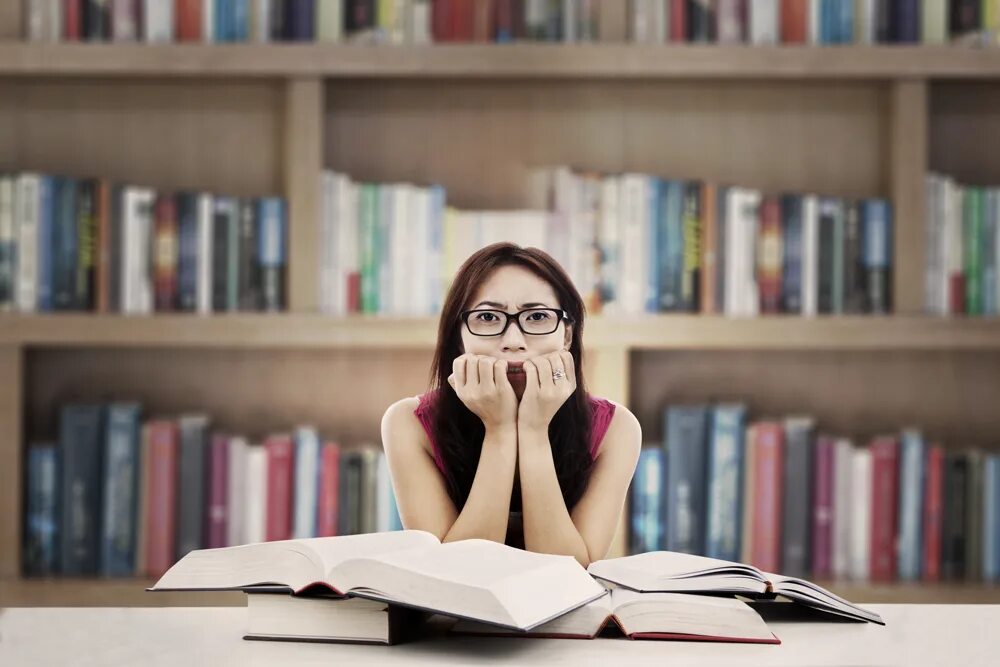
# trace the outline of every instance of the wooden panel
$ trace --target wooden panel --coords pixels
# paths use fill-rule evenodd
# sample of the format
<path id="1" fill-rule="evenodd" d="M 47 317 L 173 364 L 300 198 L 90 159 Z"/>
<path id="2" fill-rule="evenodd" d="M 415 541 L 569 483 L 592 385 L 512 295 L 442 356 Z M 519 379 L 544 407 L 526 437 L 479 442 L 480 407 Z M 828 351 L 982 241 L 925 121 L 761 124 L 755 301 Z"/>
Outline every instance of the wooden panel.
<path id="1" fill-rule="evenodd" d="M 246 594 L 238 592 L 148 592 L 144 589 L 154 584 L 155 580 L 137 579 L 64 579 L 40 579 L 0 580 L 0 607 L 148 607 L 171 606 L 195 607 L 202 606 L 246 606 Z"/>
<path id="2" fill-rule="evenodd" d="M 21 348 L 13 345 L 0 346 L 0 578 L 20 575 L 22 475 L 22 354 Z"/>
<path id="3" fill-rule="evenodd" d="M 814 79 L 835 80 L 854 79 L 879 81 L 892 78 L 995 78 L 1000 76 L 1000 52 L 996 49 L 905 46 L 815 48 L 788 46 L 759 47 L 704 45 L 671 46 L 620 44 L 589 44 L 445 45 L 380 48 L 318 44 L 149 45 L 64 43 L 57 46 L 0 42 L 0 75 L 37 76 L 214 76 L 237 77 L 287 76 L 321 76 L 343 78 L 469 79 L 473 78 L 574 79 Z M 609 25 L 608 34 L 617 30 Z"/>
<path id="4" fill-rule="evenodd" d="M 321 143 L 323 104 L 323 86 L 319 79 L 297 79 L 287 82 L 285 90 L 284 141 L 284 185 L 289 198 L 289 304 L 292 311 L 315 311 L 318 305 L 319 269 L 319 234 L 322 155 Z"/>
<path id="5" fill-rule="evenodd" d="M 27 433 L 34 438 L 55 436 L 59 405 L 72 401 L 140 400 L 148 415 L 172 417 L 183 411 L 205 411 L 219 430 L 241 433 L 255 441 L 274 431 L 287 431 L 300 424 L 314 424 L 324 436 L 338 439 L 344 444 L 380 443 L 380 420 L 386 408 L 394 401 L 426 391 L 431 352 L 334 351 L 328 352 L 271 350 L 139 349 L 107 349 L 77 350 L 29 350 L 26 361 Z"/>
<path id="6" fill-rule="evenodd" d="M 934 171 L 953 176 L 964 184 L 1000 186 L 1000 101 L 1000 84 L 995 82 L 983 83 L 937 83 L 932 86 L 930 100 L 930 166 Z"/>
<path id="7" fill-rule="evenodd" d="M 894 210 L 893 241 L 893 310 L 897 313 L 913 314 L 922 312 L 924 306 L 925 244 L 925 181 L 928 157 L 927 145 L 928 115 L 927 84 L 923 81 L 907 81 L 892 83 L 892 114 L 891 185 Z"/>
<path id="8" fill-rule="evenodd" d="M 886 92 L 876 84 L 745 82 L 447 82 L 337 82 L 329 85 L 325 139 L 325 164 L 361 179 L 444 184 L 449 203 L 462 207 L 512 208 L 526 204 L 525 178 L 530 168 L 555 164 L 612 172 L 636 170 L 677 178 L 709 179 L 770 190 L 814 191 L 825 194 L 860 197 L 888 195 L 885 166 L 888 153 Z"/>
<path id="9" fill-rule="evenodd" d="M 224 81 L 166 82 L 132 80 L 112 86 L 105 80 L 62 80 L 28 81 L 0 79 L 0 170 L 34 170 L 78 176 L 98 176 L 165 189 L 206 189 L 225 194 L 253 196 L 281 193 L 280 149 L 281 97 L 278 87 L 267 83 L 229 83 Z"/>
<path id="10" fill-rule="evenodd" d="M 995 407 L 1000 404 L 1000 352 L 890 352 L 819 352 L 728 351 L 724 352 L 650 352 L 633 354 L 631 385 L 632 406 L 643 427 L 645 441 L 663 439 L 663 410 L 670 403 L 733 400 L 746 402 L 752 419 L 782 417 L 795 413 L 815 416 L 821 430 L 866 441 L 872 436 L 912 426 L 920 427 L 927 436 L 950 447 L 982 446 L 1000 450 L 1000 427 Z"/>

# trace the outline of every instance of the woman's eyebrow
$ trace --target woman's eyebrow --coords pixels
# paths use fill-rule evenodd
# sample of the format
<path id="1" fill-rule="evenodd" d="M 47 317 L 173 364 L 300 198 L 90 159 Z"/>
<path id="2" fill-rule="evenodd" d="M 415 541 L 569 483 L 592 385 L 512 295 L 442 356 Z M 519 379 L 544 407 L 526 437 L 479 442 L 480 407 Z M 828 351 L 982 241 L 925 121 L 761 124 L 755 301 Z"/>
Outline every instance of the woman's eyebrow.
<path id="1" fill-rule="evenodd" d="M 502 309 L 506 309 L 506 304 L 493 301 L 482 301 L 475 306 L 476 307 L 483 305 Z M 527 303 L 521 304 L 520 308 L 547 307 L 546 304 L 537 302 L 531 302 Z"/>

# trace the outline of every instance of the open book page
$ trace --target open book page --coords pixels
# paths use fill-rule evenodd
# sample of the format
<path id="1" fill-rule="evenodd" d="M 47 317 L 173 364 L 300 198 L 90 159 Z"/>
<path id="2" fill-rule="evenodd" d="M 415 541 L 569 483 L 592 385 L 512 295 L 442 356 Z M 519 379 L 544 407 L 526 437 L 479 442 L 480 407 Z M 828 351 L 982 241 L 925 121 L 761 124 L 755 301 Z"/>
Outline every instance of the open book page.
<path id="1" fill-rule="evenodd" d="M 461 618 L 470 618 L 522 630 L 533 627 L 606 594 L 606 590 L 589 576 L 573 557 L 534 553 L 486 540 L 473 539 L 443 544 L 434 548 L 409 550 L 344 561 L 332 570 L 331 578 L 338 587 L 355 595 L 394 602 Z"/>
<path id="2" fill-rule="evenodd" d="M 587 571 L 595 577 L 633 590 L 647 592 L 683 592 L 688 591 L 709 592 L 764 593 L 768 588 L 762 572 L 751 566 L 679 552 L 653 551 L 620 558 L 601 560 L 590 564 Z"/>
<path id="3" fill-rule="evenodd" d="M 284 585 L 297 593 L 315 583 L 324 583 L 335 588 L 334 583 L 327 580 L 327 573 L 338 563 L 346 559 L 430 545 L 440 545 L 437 539 L 432 533 L 411 530 L 369 534 L 277 541 L 213 549 L 195 550 L 186 555 L 166 572 L 151 590 L 196 590 L 235 589 L 265 585 Z"/>
<path id="4" fill-rule="evenodd" d="M 852 618 L 868 621 L 884 625 L 884 622 L 879 614 L 870 611 L 856 605 L 809 581 L 765 572 L 766 577 L 770 580 L 774 593 L 803 604 L 820 609 Z"/>
<path id="5" fill-rule="evenodd" d="M 745 603 L 737 599 L 699 595 L 668 593 L 641 593 L 620 588 L 612 591 L 612 609 L 624 633 L 628 635 L 687 635 L 709 639 L 770 642 L 776 641 L 773 634 L 759 614 Z"/>
<path id="6" fill-rule="evenodd" d="M 515 636 L 537 636 L 579 638 L 591 638 L 597 635 L 612 615 L 611 595 L 605 595 L 561 616 L 536 626 L 526 633 L 499 626 L 471 620 L 461 620 L 451 628 L 451 632 L 461 634 L 489 634 Z"/>

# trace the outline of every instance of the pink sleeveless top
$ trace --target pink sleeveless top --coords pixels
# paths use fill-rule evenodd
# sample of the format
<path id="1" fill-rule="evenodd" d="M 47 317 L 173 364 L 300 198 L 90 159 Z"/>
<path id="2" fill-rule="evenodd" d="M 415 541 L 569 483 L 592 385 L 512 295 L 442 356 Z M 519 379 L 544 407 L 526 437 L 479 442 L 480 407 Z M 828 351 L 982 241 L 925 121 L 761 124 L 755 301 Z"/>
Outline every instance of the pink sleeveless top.
<path id="1" fill-rule="evenodd" d="M 615 411 L 615 404 L 605 399 L 588 395 L 592 412 L 590 452 L 591 460 L 595 459 Z M 438 446 L 433 437 L 433 410 L 437 397 L 432 391 L 419 396 L 419 404 L 414 412 L 428 436 L 436 466 L 443 476 L 447 473 Z M 506 544 L 524 549 L 521 512 L 512 510 L 509 517 Z M 513 493 L 518 494 L 519 485 Z"/>

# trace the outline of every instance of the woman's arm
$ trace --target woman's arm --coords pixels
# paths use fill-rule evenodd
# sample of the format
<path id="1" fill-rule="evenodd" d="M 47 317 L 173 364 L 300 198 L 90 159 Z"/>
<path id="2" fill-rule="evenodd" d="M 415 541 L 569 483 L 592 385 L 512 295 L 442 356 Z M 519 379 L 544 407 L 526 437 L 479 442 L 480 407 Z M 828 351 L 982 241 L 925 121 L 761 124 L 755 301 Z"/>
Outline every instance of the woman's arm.
<path id="1" fill-rule="evenodd" d="M 616 529 L 637 462 L 641 445 L 641 429 L 637 420 L 627 408 L 617 404 L 615 413 L 602 442 L 585 492 L 570 514 L 566 507 L 556 473 L 547 433 L 534 428 L 519 431 L 518 458 L 522 500 L 525 546 L 529 551 L 573 555 L 585 568 L 591 562 L 605 557 Z"/>
<path id="2" fill-rule="evenodd" d="M 385 412 L 381 427 L 383 444 L 392 479 L 401 521 L 405 528 L 425 530 L 434 534 L 443 542 L 474 538 L 493 540 L 501 543 L 505 541 L 517 454 L 516 427 L 487 429 L 476 473 L 470 493 L 462 512 L 458 513 L 447 491 L 444 479 L 424 445 L 426 434 L 413 412 L 419 399 L 407 398 L 396 402 Z"/>

